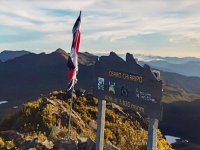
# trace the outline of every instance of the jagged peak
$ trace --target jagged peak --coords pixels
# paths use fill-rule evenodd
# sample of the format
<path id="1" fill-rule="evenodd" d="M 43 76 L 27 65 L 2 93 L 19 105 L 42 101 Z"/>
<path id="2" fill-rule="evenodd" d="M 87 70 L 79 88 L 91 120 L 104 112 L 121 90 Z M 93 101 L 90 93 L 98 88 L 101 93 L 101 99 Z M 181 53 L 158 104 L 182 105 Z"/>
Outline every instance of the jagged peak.
<path id="1" fill-rule="evenodd" d="M 66 54 L 66 51 L 60 48 L 59 48 L 57 49 L 56 49 L 55 53 L 64 54 Z"/>

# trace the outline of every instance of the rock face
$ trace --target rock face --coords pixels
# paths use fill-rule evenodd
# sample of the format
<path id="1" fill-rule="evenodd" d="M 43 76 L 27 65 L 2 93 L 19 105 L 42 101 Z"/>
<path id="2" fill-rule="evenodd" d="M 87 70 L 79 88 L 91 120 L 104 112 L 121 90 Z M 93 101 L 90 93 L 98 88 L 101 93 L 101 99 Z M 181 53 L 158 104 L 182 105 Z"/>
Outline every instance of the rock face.
<path id="1" fill-rule="evenodd" d="M 0 133 L 2 138 L 6 141 L 13 141 L 11 140 L 15 139 L 15 144 L 16 146 L 20 146 L 23 142 L 24 141 L 22 135 L 18 132 L 14 130 L 6 130 L 8 131 L 3 131 Z"/>

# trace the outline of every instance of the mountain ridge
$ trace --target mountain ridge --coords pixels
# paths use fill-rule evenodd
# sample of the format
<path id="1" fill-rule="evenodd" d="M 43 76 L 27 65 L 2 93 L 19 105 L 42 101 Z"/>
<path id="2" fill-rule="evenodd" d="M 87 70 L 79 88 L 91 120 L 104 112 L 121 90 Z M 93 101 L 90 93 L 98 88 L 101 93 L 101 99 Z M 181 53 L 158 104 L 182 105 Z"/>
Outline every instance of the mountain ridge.
<path id="1" fill-rule="evenodd" d="M 190 76 L 199 77 L 200 77 L 200 61 L 198 61 L 192 60 L 194 61 L 190 61 L 179 64 L 176 64 L 170 63 L 166 61 L 155 61 L 145 62 L 151 66 L 151 67 L 156 68 L 160 70 L 165 71 L 177 73 L 183 75 L 192 77 Z"/>
<path id="2" fill-rule="evenodd" d="M 0 60 L 3 62 L 7 62 L 5 61 L 11 60 L 17 57 L 20 57 L 27 54 L 31 53 L 31 52 L 24 50 L 13 51 L 9 50 L 5 50 L 1 52 L 0 55 Z"/>
<path id="3" fill-rule="evenodd" d="M 66 90 L 68 82 L 67 79 L 68 70 L 67 67 L 67 60 L 70 55 L 63 50 L 59 49 L 58 50 L 49 54 L 42 53 L 38 54 L 28 54 L 14 59 L 6 62 L 0 63 L 0 70 L 1 74 L 0 83 L 1 99 L 8 101 L 8 103 L 0 105 L 0 115 L 7 113 L 8 108 L 12 108 L 14 106 L 19 106 L 27 101 L 31 101 L 41 96 L 38 96 L 42 94 L 44 95 L 48 93 L 53 90 Z M 168 100 L 173 97 L 180 101 L 190 101 L 184 98 L 190 99 L 197 97 L 193 95 L 190 97 L 187 93 L 196 93 L 200 92 L 198 84 L 200 81 L 200 77 L 189 77 L 181 75 L 174 73 L 165 72 L 161 71 L 161 78 L 164 82 L 164 93 L 166 86 L 176 86 L 172 89 L 168 89 L 168 95 L 171 93 L 172 97 L 168 96 Z M 78 83 L 76 86 L 77 90 L 79 88 L 87 89 L 86 90 L 91 93 L 92 91 L 92 87 L 93 81 L 92 81 L 94 69 L 94 65 L 93 65 L 98 57 L 94 55 L 85 52 L 79 54 L 79 64 Z M 180 113 L 182 112 L 181 107 L 185 105 L 180 104 L 179 108 L 180 112 L 173 104 L 176 102 L 173 98 L 170 103 L 164 106 L 164 116 L 166 116 L 167 111 L 171 109 Z M 118 60 L 123 61 L 123 59 L 117 56 L 113 53 L 111 53 L 113 58 L 120 59 Z M 167 121 L 163 123 L 167 124 L 172 123 Z M 179 131 L 180 126 L 175 129 Z M 174 117 L 174 123 L 177 123 Z M 190 118 L 186 118 L 188 122 Z M 166 126 L 165 125 L 166 129 L 170 126 Z M 169 116 L 173 118 L 173 115 Z M 192 111 L 197 111 L 195 110 L 189 110 Z"/>
<path id="4" fill-rule="evenodd" d="M 0 89 L 2 93 L 2 97 L 6 97 L 8 95 L 12 95 L 16 98 L 21 94 L 23 95 L 23 90 L 30 90 L 30 92 L 27 91 L 26 96 L 29 93 L 33 93 L 37 89 L 41 92 L 50 92 L 50 90 L 59 89 L 63 89 L 67 87 L 67 75 L 68 71 L 67 66 L 67 60 L 70 55 L 61 49 L 58 50 L 49 54 L 42 53 L 38 54 L 31 53 L 0 64 L 0 68 L 1 74 L 0 83 L 1 81 Z M 98 57 L 89 53 L 85 52 L 79 54 L 79 73 L 78 75 L 80 86 L 78 85 L 76 86 L 91 90 L 92 85 L 92 74 L 94 67 L 94 63 Z M 175 73 L 165 72 L 161 71 L 161 79 L 167 84 L 171 84 L 185 89 L 186 91 L 194 93 L 200 93 L 200 87 L 198 86 L 198 82 L 200 86 L 200 77 L 188 77 Z M 111 58 L 115 57 L 120 60 L 123 61 L 121 58 L 111 53 Z M 36 96 L 40 94 L 38 91 L 34 94 Z M 46 88 L 48 87 L 54 87 L 52 88 Z M 25 97 L 27 99 L 31 97 Z M 20 88 L 22 89 L 20 93 Z M 31 89 L 35 89 L 34 91 Z M 12 76 L 15 75 L 15 77 Z"/>

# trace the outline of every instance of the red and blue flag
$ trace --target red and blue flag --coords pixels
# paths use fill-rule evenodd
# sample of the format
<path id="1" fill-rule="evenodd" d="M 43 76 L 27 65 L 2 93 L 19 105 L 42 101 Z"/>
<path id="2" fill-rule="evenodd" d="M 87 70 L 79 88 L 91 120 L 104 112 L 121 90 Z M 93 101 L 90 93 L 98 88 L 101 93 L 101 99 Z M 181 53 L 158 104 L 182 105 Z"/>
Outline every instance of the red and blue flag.
<path id="1" fill-rule="evenodd" d="M 78 56 L 80 41 L 80 32 L 79 28 L 80 30 L 81 16 L 81 10 L 79 16 L 77 19 L 73 27 L 72 31 L 73 35 L 73 39 L 71 49 L 70 55 L 68 59 L 67 65 L 69 69 L 68 80 L 70 81 L 68 86 L 68 90 L 71 90 L 73 86 L 74 86 L 77 81 L 78 65 Z"/>

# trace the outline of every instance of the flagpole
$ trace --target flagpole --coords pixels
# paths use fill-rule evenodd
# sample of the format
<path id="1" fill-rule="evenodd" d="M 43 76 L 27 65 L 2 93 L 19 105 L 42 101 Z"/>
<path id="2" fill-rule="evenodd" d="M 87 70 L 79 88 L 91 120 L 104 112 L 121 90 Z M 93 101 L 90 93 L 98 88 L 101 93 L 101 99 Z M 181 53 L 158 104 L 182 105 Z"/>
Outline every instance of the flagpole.
<path id="1" fill-rule="evenodd" d="M 79 16 L 76 21 L 73 27 L 72 31 L 73 35 L 73 39 L 72 43 L 71 50 L 68 60 L 67 65 L 69 68 L 68 80 L 70 80 L 70 82 L 68 86 L 68 92 L 71 88 L 72 91 L 71 92 L 70 109 L 69 115 L 68 128 L 68 139 L 70 138 L 71 132 L 71 121 L 72 113 L 73 109 L 72 109 L 74 94 L 74 86 L 77 82 L 77 78 L 76 77 L 78 70 L 78 55 L 80 40 L 80 33 L 79 29 L 81 21 L 81 12 L 80 10 Z"/>
<path id="2" fill-rule="evenodd" d="M 74 89 L 74 85 L 73 85 L 71 93 L 70 106 L 69 118 L 68 125 L 68 140 L 70 138 L 71 128 L 71 120 L 72 112 L 73 108 L 72 110 L 73 101 Z"/>

